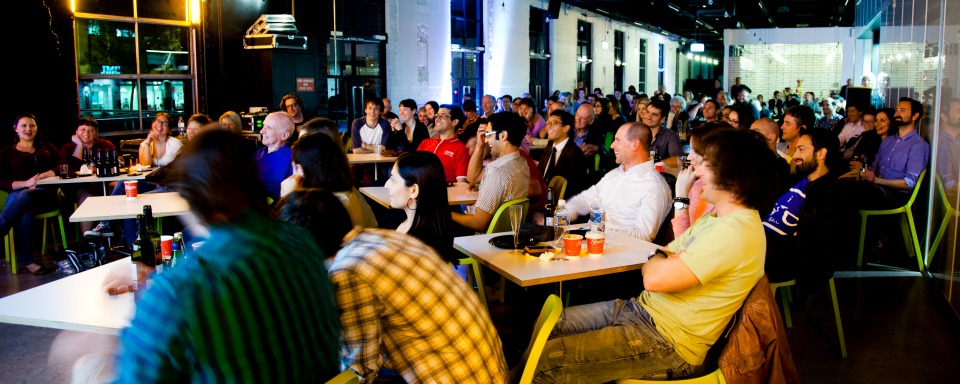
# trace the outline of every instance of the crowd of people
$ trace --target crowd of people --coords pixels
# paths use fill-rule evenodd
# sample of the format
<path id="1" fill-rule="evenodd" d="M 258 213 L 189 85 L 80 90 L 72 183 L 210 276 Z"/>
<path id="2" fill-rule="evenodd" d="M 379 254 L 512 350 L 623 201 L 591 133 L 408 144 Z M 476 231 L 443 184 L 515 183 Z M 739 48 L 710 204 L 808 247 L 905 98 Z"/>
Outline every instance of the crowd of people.
<path id="1" fill-rule="evenodd" d="M 645 378 L 668 372 L 676 379 L 701 372 L 706 353 L 764 273 L 776 280 L 798 278 L 813 282 L 826 278 L 843 257 L 851 235 L 845 222 L 856 209 L 901 206 L 929 163 L 930 147 L 918 132 L 923 105 L 905 97 L 889 108 L 837 103 L 835 99 L 755 98 L 738 77 L 729 94 L 717 82 L 715 94 L 698 97 L 688 91 L 673 97 L 662 86 L 650 97 L 630 89 L 604 96 L 601 89 L 554 93 L 540 109 L 529 95 L 481 96 L 479 112 L 472 97 L 457 105 L 401 100 L 394 115 L 389 98 L 368 98 L 362 115 L 342 136 L 332 119 L 305 117 L 301 98 L 288 94 L 263 123 L 259 149 L 240 136 L 236 113 L 227 112 L 218 121 L 200 113 L 188 118 L 185 143 L 171 135 L 172 116 L 159 112 L 139 150 L 139 162 L 167 170 L 139 185 L 140 192 L 177 191 L 189 202 L 194 220 L 186 231 L 207 241 L 185 265 L 156 276 L 140 300 L 130 327 L 122 331 L 116 358 L 99 356 L 109 367 L 92 373 L 125 381 L 275 381 L 319 381 L 349 368 L 367 381 L 394 374 L 409 382 L 506 382 L 510 374 L 498 332 L 475 293 L 451 267 L 460 257 L 453 248 L 453 237 L 485 232 L 501 204 L 527 196 L 536 225 L 547 214 L 547 183 L 558 175 L 567 180 L 565 201 L 572 220 L 583 219 L 597 203 L 606 209 L 606 229 L 649 241 L 663 240 L 664 250 L 648 257 L 633 296 L 566 308 L 545 348 L 533 382 L 541 383 Z M 56 202 L 56 189 L 37 187 L 37 180 L 56 176 L 59 163 L 78 169 L 81 149 L 112 149 L 110 142 L 96 137 L 97 121 L 82 117 L 72 140 L 60 149 L 42 141 L 35 116 L 23 113 L 14 123 L 19 142 L 0 150 L 0 188 L 10 193 L 0 219 L 0 233 L 15 227 L 18 259 L 34 274 L 51 272 L 31 258 L 32 212 Z M 367 153 L 384 150 L 400 153 L 383 181 L 399 221 L 380 216 L 356 188 L 371 182 L 347 160 L 346 152 Z M 462 182 L 479 191 L 476 203 L 464 208 L 447 204 L 447 186 Z M 954 140 L 960 128 L 960 101 L 952 100 L 946 116 Z M 114 236 L 113 222 L 100 222 L 87 236 Z M 682 169 L 675 177 L 655 170 L 657 161 Z M 126 219 L 121 230 L 128 243 L 136 238 L 136 228 Z M 96 192 L 82 187 L 68 194 L 79 202 Z M 535 140 L 547 142 L 535 162 L 530 153 Z"/>

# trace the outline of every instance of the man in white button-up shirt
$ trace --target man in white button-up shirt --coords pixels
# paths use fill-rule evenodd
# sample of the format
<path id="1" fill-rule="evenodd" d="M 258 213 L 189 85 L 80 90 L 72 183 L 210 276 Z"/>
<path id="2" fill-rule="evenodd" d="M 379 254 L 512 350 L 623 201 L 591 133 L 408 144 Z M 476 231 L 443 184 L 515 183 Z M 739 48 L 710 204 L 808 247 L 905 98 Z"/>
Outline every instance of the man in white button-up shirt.
<path id="1" fill-rule="evenodd" d="M 618 130 L 611 147 L 620 166 L 609 172 L 595 185 L 567 201 L 567 208 L 575 215 L 588 215 L 592 205 L 598 197 L 606 212 L 606 229 L 623 232 L 649 242 L 655 237 L 660 226 L 671 209 L 671 191 L 665 180 L 655 169 L 653 160 L 649 158 L 649 149 L 651 141 L 651 131 L 644 123 L 633 122 L 622 125 Z"/>

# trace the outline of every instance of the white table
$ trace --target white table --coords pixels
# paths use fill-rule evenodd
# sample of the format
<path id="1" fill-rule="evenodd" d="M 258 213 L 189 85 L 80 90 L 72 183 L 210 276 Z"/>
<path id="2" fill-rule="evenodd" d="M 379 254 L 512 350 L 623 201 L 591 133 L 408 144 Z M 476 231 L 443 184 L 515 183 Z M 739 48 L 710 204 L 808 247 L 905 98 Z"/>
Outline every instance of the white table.
<path id="1" fill-rule="evenodd" d="M 551 283 L 560 283 L 564 281 L 640 269 L 650 254 L 660 247 L 652 243 L 613 231 L 606 231 L 604 253 L 600 256 L 586 256 L 585 251 L 581 257 L 573 257 L 566 261 L 554 261 L 544 262 L 535 257 L 514 253 L 510 250 L 498 248 L 489 244 L 489 239 L 496 236 L 513 234 L 508 232 L 454 238 L 454 248 L 471 257 L 483 265 L 489 267 L 509 280 L 523 287 Z M 584 240 L 584 250 L 587 245 Z M 560 288 L 562 294 L 562 284 Z"/>
<path id="2" fill-rule="evenodd" d="M 109 276 L 132 276 L 132 266 L 129 257 L 78 274 L 65 277 L 38 287 L 17 293 L 0 299 L 0 322 L 77 331 L 81 331 L 115 335 L 128 325 L 134 314 L 134 295 L 130 293 L 113 296 L 107 294 L 103 284 Z"/>
<path id="3" fill-rule="evenodd" d="M 379 156 L 375 154 L 371 153 L 362 153 L 358 154 L 354 153 L 348 153 L 346 155 L 350 164 L 388 163 L 392 163 L 397 160 L 397 156 Z"/>
<path id="4" fill-rule="evenodd" d="M 475 203 L 479 195 L 479 191 L 472 191 L 468 189 L 469 183 L 458 182 L 447 188 L 447 194 L 449 205 L 456 205 L 465 204 L 470 205 Z M 386 187 L 361 187 L 360 192 L 386 208 L 390 208 L 390 197 Z"/>
<path id="5" fill-rule="evenodd" d="M 117 176 L 105 177 L 99 177 L 95 175 L 87 176 L 81 176 L 65 179 L 56 176 L 43 179 L 37 182 L 37 186 L 87 183 L 101 182 L 103 187 L 103 192 L 104 196 L 109 195 L 107 188 L 107 184 L 114 181 L 139 180 L 143 180 L 148 175 L 159 168 L 151 168 L 138 173 L 135 177 L 127 174 L 122 174 Z"/>
<path id="6" fill-rule="evenodd" d="M 100 221 L 105 220 L 128 219 L 136 218 L 137 214 L 143 214 L 143 205 L 151 205 L 153 217 L 161 217 L 182 215 L 189 212 L 189 205 L 177 192 L 165 192 L 163 193 L 154 193 L 140 194 L 134 199 L 128 199 L 125 195 L 109 196 L 92 196 L 87 198 L 70 217 L 70 222 Z"/>

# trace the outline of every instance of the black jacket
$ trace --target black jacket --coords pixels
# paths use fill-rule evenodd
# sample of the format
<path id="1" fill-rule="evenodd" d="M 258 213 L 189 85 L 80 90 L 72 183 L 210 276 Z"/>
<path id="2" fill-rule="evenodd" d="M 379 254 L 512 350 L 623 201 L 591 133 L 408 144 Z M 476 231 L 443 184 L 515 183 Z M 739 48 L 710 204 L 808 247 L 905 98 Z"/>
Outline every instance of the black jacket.
<path id="1" fill-rule="evenodd" d="M 551 165 L 547 170 L 543 180 L 549 184 L 550 180 L 555 176 L 563 176 L 567 181 L 567 186 L 563 197 L 567 199 L 577 194 L 586 188 L 587 178 L 587 165 L 586 160 L 580 148 L 576 146 L 571 137 L 565 145 L 558 158 L 556 164 Z M 553 144 L 551 141 L 544 150 L 538 166 L 539 171 L 542 175 L 545 168 L 551 160 L 551 155 L 553 151 Z M 554 191 L 556 195 L 560 191 Z"/>
<path id="2" fill-rule="evenodd" d="M 429 137 L 429 133 L 427 127 L 417 120 L 413 131 L 412 140 L 408 140 L 405 130 L 395 131 L 391 129 L 387 143 L 387 148 L 392 149 L 398 149 L 404 152 L 411 152 L 417 150 L 421 142 Z"/>

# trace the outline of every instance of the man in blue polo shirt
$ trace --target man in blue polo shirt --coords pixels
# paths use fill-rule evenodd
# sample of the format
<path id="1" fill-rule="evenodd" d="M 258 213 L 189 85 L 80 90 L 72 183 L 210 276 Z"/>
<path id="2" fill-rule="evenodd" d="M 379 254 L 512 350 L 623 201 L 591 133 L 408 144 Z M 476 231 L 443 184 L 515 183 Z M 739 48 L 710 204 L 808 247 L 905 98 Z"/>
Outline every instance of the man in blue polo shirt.
<path id="1" fill-rule="evenodd" d="M 922 105 L 917 101 L 903 96 L 899 101 L 896 108 L 894 119 L 898 129 L 897 134 L 888 136 L 881 144 L 876 158 L 870 168 L 863 172 L 863 180 L 874 185 L 864 200 L 865 208 L 870 209 L 886 209 L 901 206 L 905 203 L 917 183 L 919 176 L 929 163 L 930 145 L 917 133 L 917 124 L 923 113 Z"/>
<path id="2" fill-rule="evenodd" d="M 275 112 L 268 115 L 265 119 L 261 131 L 261 142 L 264 146 L 256 151 L 256 160 L 260 178 L 266 186 L 270 197 L 274 199 L 278 199 L 280 192 L 280 183 L 292 174 L 291 155 L 291 149 L 286 140 L 293 134 L 295 126 L 293 119 L 284 112 Z"/>

